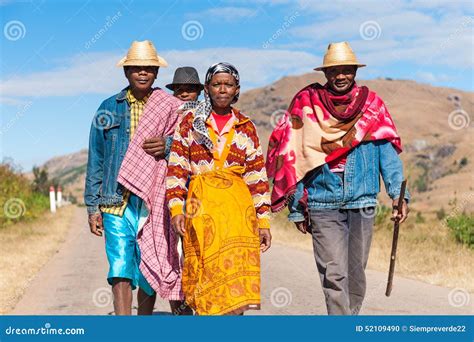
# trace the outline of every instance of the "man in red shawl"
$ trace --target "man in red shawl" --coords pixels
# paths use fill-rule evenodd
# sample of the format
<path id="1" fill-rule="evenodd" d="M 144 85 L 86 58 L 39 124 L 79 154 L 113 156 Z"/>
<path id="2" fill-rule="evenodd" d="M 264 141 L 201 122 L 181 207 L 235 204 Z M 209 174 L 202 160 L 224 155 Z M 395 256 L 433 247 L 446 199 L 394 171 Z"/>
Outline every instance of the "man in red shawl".
<path id="1" fill-rule="evenodd" d="M 397 207 L 401 184 L 404 178 L 402 163 L 398 155 L 402 151 L 401 142 L 392 119 L 385 105 L 376 93 L 363 86 L 358 86 L 355 80 L 357 69 L 366 65 L 359 63 L 349 44 L 342 42 L 329 44 L 322 66 L 315 69 L 324 72 L 327 82 L 324 86 L 316 83 L 307 86 L 296 94 L 286 114 L 274 130 L 270 138 L 267 162 L 268 177 L 275 179 L 272 194 L 272 211 L 278 211 L 289 205 L 289 218 L 302 233 L 311 232 L 313 239 L 314 254 L 326 301 L 328 314 L 347 315 L 359 313 L 366 291 L 365 270 L 369 254 L 381 175 L 388 194 L 394 202 L 392 218 L 403 222 L 407 216 L 409 195 L 407 191 L 401 208 Z"/>

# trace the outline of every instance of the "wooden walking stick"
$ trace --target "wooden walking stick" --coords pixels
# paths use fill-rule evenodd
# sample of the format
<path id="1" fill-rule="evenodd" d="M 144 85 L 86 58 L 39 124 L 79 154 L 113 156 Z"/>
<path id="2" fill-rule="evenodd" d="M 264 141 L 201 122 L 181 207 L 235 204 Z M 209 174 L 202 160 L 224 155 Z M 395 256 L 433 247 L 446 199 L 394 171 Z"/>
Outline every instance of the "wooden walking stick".
<path id="1" fill-rule="evenodd" d="M 395 217 L 394 226 L 393 239 L 392 243 L 391 256 L 389 271 L 388 277 L 388 281 L 385 296 L 389 297 L 391 293 L 392 288 L 393 278 L 395 268 L 396 254 L 398 241 L 399 231 L 399 219 Z M 406 179 L 402 182 L 401 187 L 400 194 L 398 202 L 398 206 L 397 208 L 399 214 L 402 209 L 404 197 L 405 197 L 405 193 L 407 180 Z"/>

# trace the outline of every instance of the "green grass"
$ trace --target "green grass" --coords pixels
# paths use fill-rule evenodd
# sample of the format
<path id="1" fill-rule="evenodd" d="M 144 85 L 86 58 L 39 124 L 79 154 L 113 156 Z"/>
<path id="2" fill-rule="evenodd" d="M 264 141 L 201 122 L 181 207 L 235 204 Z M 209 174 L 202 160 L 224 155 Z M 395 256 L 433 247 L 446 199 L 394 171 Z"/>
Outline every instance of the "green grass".
<path id="1" fill-rule="evenodd" d="M 457 215 L 446 218 L 446 223 L 448 227 L 451 231 L 457 241 L 468 246 L 470 248 L 474 249 L 474 215 L 468 215 L 463 213 Z"/>

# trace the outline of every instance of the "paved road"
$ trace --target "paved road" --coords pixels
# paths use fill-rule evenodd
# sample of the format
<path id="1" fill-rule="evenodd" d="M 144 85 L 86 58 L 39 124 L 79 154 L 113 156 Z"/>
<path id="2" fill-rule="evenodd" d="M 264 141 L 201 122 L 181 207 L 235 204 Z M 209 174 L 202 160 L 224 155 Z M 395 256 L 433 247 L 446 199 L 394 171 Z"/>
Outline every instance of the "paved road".
<path id="1" fill-rule="evenodd" d="M 11 314 L 23 315 L 27 314 L 58 315 L 99 315 L 112 314 L 113 310 L 110 288 L 106 281 L 107 265 L 102 238 L 95 237 L 88 231 L 85 208 L 77 208 L 74 213 L 75 217 L 67 239 L 58 252 L 45 266 L 31 283 L 25 294 Z M 312 253 L 275 243 L 272 247 L 262 258 L 262 311 L 250 311 L 245 314 L 266 315 L 321 315 L 326 314 L 324 299 L 319 282 Z M 393 290 L 390 299 L 384 296 L 387 274 L 368 270 L 368 289 L 365 303 L 360 314 L 375 315 L 455 315 L 459 314 L 468 315 L 473 314 L 474 299 L 471 294 L 466 297 L 465 293 L 404 278 L 395 277 Z M 169 314 L 169 307 L 165 300 L 157 300 L 155 314 Z"/>

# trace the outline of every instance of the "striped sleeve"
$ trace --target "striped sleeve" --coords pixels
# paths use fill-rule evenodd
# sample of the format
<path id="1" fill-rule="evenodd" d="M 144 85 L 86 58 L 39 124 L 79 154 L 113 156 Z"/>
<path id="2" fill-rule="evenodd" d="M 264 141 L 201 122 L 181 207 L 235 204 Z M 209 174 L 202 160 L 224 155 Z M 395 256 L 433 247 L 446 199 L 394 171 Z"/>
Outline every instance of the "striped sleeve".
<path id="1" fill-rule="evenodd" d="M 189 160 L 189 146 L 187 140 L 190 128 L 188 122 L 189 120 L 185 117 L 175 131 L 173 138 L 173 142 L 171 146 L 171 150 L 169 156 L 167 177 L 166 178 L 166 198 L 171 215 L 173 217 L 180 214 L 184 214 L 184 205 L 188 190 L 186 185 L 189 176 L 191 172 Z"/>
<path id="2" fill-rule="evenodd" d="M 243 178 L 247 185 L 251 193 L 256 211 L 258 223 L 260 229 L 266 229 L 270 228 L 270 196 L 269 185 L 265 167 L 265 163 L 262 150 L 256 128 L 253 123 L 248 123 L 252 126 L 248 133 L 248 140 L 246 160 L 246 169 Z"/>

